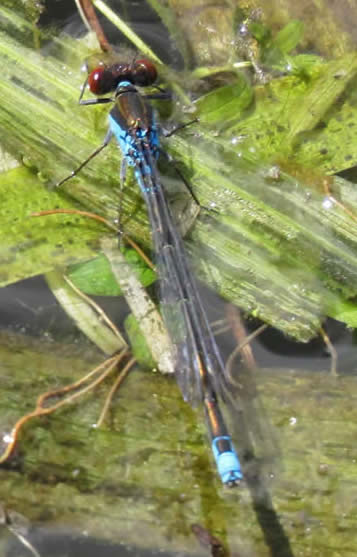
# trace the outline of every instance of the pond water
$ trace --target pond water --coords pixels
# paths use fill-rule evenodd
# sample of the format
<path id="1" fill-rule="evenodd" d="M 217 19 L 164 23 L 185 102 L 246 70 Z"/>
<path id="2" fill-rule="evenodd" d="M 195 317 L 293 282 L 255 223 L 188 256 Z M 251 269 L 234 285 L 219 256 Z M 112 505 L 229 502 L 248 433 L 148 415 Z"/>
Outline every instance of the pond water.
<path id="1" fill-rule="evenodd" d="M 109 377 L 93 391 L 84 394 L 77 404 L 66 404 L 55 413 L 32 418 L 21 431 L 13 456 L 0 467 L 0 557 L 45 556 L 179 556 L 204 555 L 241 557 L 356 556 L 355 526 L 357 515 L 357 450 L 355 440 L 357 388 L 354 332 L 331 318 L 323 326 L 337 351 L 337 374 L 331 368 L 331 357 L 324 341 L 318 336 L 307 343 L 298 343 L 270 327 L 250 343 L 256 364 L 248 370 L 240 363 L 238 377 L 242 390 L 240 412 L 237 417 L 235 442 L 242 461 L 245 482 L 233 489 L 224 487 L 217 476 L 202 413 L 185 403 L 173 378 L 138 366 L 130 373 L 113 400 L 102 427 L 95 427 L 115 375 Z M 38 396 L 76 381 L 104 360 L 103 353 L 82 335 L 60 307 L 42 277 L 35 277 L 0 289 L 0 390 L 0 414 L 1 448 L 5 450 L 10 429 L 19 417 L 33 411 Z M 150 7 L 140 2 L 112 3 L 165 61 L 178 68 L 184 63 L 162 23 Z M 51 21 L 77 31 L 80 24 L 68 2 L 51 3 L 41 22 L 44 27 Z M 114 296 L 94 298 L 119 327 L 129 311 L 125 303 Z M 230 306 L 206 287 L 200 285 L 212 321 L 224 318 Z M 218 336 L 222 352 L 228 356 L 238 343 L 231 333 L 225 331 Z M 242 320 L 248 333 L 256 329 L 261 322 L 251 317 Z M 199 54 L 208 59 L 212 53 Z"/>

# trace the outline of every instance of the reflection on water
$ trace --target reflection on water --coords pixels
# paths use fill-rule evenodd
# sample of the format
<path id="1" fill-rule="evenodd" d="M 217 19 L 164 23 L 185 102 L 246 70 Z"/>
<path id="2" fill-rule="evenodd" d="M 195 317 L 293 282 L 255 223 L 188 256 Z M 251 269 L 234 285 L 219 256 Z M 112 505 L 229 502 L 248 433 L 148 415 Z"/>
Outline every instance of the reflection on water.
<path id="1" fill-rule="evenodd" d="M 140 549 L 136 546 L 131 546 L 119 542 L 115 544 L 108 541 L 93 538 L 85 532 L 81 534 L 74 531 L 62 529 L 59 527 L 55 529 L 33 528 L 28 537 L 32 547 L 36 549 L 36 553 L 27 548 L 17 540 L 9 539 L 5 549 L 4 557 L 28 557 L 32 553 L 34 557 L 44 556 L 59 557 L 95 557 L 99 555 L 106 557 L 133 557 L 134 555 L 138 557 L 153 557 L 159 553 L 164 557 L 187 557 L 205 555 L 205 553 L 182 551 L 178 552 L 174 551 L 161 551 L 156 549 L 151 550 L 144 547 Z M 146 537 L 145 530 L 138 524 L 142 536 Z"/>

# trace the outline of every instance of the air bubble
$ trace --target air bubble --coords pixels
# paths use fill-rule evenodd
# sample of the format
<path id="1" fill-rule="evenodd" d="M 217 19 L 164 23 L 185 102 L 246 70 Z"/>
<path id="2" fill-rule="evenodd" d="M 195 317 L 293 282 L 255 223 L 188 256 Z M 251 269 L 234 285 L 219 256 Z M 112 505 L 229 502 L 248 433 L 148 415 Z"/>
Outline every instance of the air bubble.
<path id="1" fill-rule="evenodd" d="M 13 442 L 14 440 L 13 436 L 11 434 L 7 433 L 5 433 L 2 438 L 2 440 L 5 444 L 9 444 Z"/>
<path id="2" fill-rule="evenodd" d="M 324 198 L 322 202 L 322 207 L 326 210 L 328 210 L 332 208 L 334 204 L 333 200 L 329 197 L 328 196 Z"/>

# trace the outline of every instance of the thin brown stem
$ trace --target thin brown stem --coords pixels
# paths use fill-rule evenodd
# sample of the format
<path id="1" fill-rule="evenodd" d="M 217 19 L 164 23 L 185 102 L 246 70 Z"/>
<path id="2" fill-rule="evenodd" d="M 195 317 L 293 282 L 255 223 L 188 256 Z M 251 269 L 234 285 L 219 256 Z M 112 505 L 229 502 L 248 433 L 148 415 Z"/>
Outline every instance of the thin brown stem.
<path id="1" fill-rule="evenodd" d="M 324 341 L 329 352 L 331 358 L 331 362 L 330 373 L 332 376 L 336 377 L 338 376 L 337 369 L 337 359 L 338 357 L 337 352 L 326 332 L 321 326 L 320 328 L 320 333 Z"/>
<path id="2" fill-rule="evenodd" d="M 83 292 L 75 286 L 73 282 L 65 275 L 63 277 L 65 281 L 74 291 L 80 297 L 84 300 L 97 312 L 100 317 L 121 341 L 123 339 L 114 323 L 112 322 L 100 306 L 93 300 Z"/>
<path id="3" fill-rule="evenodd" d="M 16 423 L 9 436 L 10 440 L 0 458 L 0 464 L 4 463 L 12 454 L 17 443 L 20 430 L 27 422 L 33 418 L 47 415 L 52 413 L 63 405 L 71 403 L 80 396 L 99 385 L 111 372 L 128 352 L 126 349 L 102 363 L 79 380 L 71 384 L 61 388 L 43 393 L 38 397 L 35 409 L 31 412 L 21 417 Z M 63 399 L 51 406 L 44 407 L 44 403 L 56 396 L 65 395 L 71 391 L 75 390 L 92 377 L 103 369 L 105 368 L 97 379 L 94 379 L 91 383 L 74 394 Z"/>
<path id="4" fill-rule="evenodd" d="M 112 399 L 115 393 L 121 385 L 124 380 L 133 366 L 136 362 L 136 358 L 131 358 L 122 370 L 111 388 L 107 396 L 105 401 L 100 415 L 96 425 L 98 428 L 101 427 L 105 419 L 107 413 L 112 401 Z"/>
<path id="5" fill-rule="evenodd" d="M 109 228 L 117 233 L 121 234 L 125 242 L 131 246 L 151 269 L 155 270 L 155 266 L 138 245 L 138 244 L 127 235 L 123 233 L 114 225 L 109 221 L 103 217 L 94 213 L 73 209 L 54 209 L 45 211 L 35 212 L 30 215 L 32 217 L 39 217 L 57 214 L 75 214 L 81 216 L 87 217 L 100 222 L 104 224 Z"/>
<path id="6" fill-rule="evenodd" d="M 98 19 L 96 14 L 91 0 L 75 0 L 80 14 L 84 22 L 88 29 L 93 31 L 96 35 L 100 46 L 103 52 L 112 52 L 112 48 L 107 39 Z"/>
<path id="7" fill-rule="evenodd" d="M 235 359 L 240 352 L 255 338 L 262 332 L 267 328 L 267 324 L 263 324 L 249 335 L 245 336 L 244 340 L 239 344 L 235 348 L 230 355 L 227 360 L 225 368 L 225 373 L 226 375 L 232 383 L 235 383 L 232 373 L 233 373 L 233 364 Z"/>

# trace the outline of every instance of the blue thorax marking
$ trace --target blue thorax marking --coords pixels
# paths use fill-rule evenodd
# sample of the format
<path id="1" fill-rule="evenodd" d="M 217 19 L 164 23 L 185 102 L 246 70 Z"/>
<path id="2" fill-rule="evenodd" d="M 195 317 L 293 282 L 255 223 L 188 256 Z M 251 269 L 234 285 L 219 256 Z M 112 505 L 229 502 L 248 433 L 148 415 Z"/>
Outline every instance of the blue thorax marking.
<path id="1" fill-rule="evenodd" d="M 119 104 L 109 113 L 109 126 L 118 143 L 123 155 L 126 159 L 129 165 L 136 168 L 135 173 L 137 179 L 143 192 L 146 193 L 153 190 L 152 186 L 149 188 L 145 187 L 142 175 L 153 175 L 151 166 L 146 162 L 142 152 L 143 142 L 145 142 L 145 148 L 149 148 L 154 159 L 158 159 L 159 149 L 159 140 L 156 120 L 153 112 L 149 112 L 150 116 L 149 122 L 145 112 L 146 104 L 138 104 L 136 117 L 137 121 L 136 125 L 125 125 L 125 114 L 122 113 Z M 120 83 L 116 91 L 117 98 L 126 93 L 134 95 L 137 94 L 131 83 L 126 81 Z M 141 122 L 148 122 L 144 128 L 141 124 Z M 141 162 L 140 169 L 137 165 L 138 160 Z M 125 88 L 130 88 L 129 92 Z M 140 149 L 138 143 L 141 143 Z"/>

